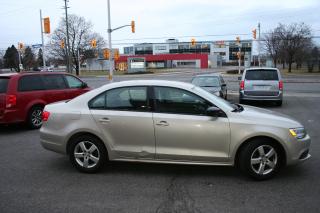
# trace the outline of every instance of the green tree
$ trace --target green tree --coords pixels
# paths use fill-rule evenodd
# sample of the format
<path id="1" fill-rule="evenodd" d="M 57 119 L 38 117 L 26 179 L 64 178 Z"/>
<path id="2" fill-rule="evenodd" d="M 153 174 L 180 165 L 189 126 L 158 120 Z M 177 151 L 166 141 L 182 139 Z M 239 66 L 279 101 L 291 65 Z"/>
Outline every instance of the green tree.
<path id="1" fill-rule="evenodd" d="M 26 47 L 25 52 L 24 50 L 23 59 L 22 57 L 23 64 L 25 69 L 28 70 L 32 69 L 36 64 L 34 54 L 31 49 L 30 47 Z"/>
<path id="2" fill-rule="evenodd" d="M 43 52 L 41 48 L 40 48 L 38 52 L 37 59 L 37 65 L 41 67 L 43 67 Z"/>
<path id="3" fill-rule="evenodd" d="M 5 53 L 4 58 L 4 66 L 7 68 L 13 69 L 17 72 L 20 72 L 19 65 L 19 55 L 17 50 L 15 46 L 13 45 L 10 47 L 8 47 Z"/>

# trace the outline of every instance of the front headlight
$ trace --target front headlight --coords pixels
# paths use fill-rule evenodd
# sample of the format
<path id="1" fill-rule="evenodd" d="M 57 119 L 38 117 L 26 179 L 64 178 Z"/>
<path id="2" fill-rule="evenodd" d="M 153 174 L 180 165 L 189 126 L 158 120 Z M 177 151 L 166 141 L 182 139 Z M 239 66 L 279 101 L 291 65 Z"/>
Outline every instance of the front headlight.
<path id="1" fill-rule="evenodd" d="M 306 132 L 304 128 L 302 127 L 298 128 L 293 128 L 289 129 L 290 134 L 294 137 L 298 139 L 301 139 L 305 137 L 306 136 Z"/>

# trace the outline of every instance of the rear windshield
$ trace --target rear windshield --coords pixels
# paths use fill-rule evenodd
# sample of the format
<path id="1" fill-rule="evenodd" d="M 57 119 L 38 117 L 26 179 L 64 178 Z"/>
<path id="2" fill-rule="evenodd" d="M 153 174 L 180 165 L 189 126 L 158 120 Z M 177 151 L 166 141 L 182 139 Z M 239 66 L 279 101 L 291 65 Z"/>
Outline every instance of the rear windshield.
<path id="1" fill-rule="evenodd" d="M 8 78 L 0 78 L 0 93 L 6 93 L 7 91 L 8 84 L 9 80 Z"/>
<path id="2" fill-rule="evenodd" d="M 220 86 L 219 77 L 195 77 L 192 82 L 195 85 L 201 87 L 216 87 Z"/>
<path id="3" fill-rule="evenodd" d="M 264 70 L 258 69 L 260 70 L 247 70 L 246 73 L 245 79 L 248 80 L 279 80 L 279 79 L 278 75 L 277 70 Z"/>

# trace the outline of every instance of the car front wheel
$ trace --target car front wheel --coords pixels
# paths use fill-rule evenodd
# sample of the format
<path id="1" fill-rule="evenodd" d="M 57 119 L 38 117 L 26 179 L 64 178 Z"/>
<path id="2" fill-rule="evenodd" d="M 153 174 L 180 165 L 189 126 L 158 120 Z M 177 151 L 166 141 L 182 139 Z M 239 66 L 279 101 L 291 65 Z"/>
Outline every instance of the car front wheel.
<path id="1" fill-rule="evenodd" d="M 88 135 L 83 135 L 85 136 L 80 136 L 73 139 L 70 151 L 70 160 L 71 162 L 79 171 L 87 173 L 93 173 L 99 171 L 105 163 L 107 158 L 107 155 L 106 150 L 104 146 L 100 140 L 92 136 Z"/>
<path id="2" fill-rule="evenodd" d="M 282 157 L 279 151 L 279 147 L 274 144 L 266 140 L 260 139 L 262 140 L 255 140 L 245 146 L 241 151 L 239 160 L 240 168 L 246 174 L 257 180 L 265 180 L 271 178 L 279 171 L 282 161 Z"/>

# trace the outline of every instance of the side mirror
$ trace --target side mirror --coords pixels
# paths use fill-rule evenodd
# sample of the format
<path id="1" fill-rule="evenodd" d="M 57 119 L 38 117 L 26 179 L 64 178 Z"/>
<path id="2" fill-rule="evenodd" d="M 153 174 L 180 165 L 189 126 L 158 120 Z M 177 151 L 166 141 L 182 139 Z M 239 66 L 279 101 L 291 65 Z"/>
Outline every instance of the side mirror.
<path id="1" fill-rule="evenodd" d="M 224 114 L 223 111 L 220 111 L 222 110 L 216 107 L 209 107 L 206 111 L 208 116 L 217 117 L 218 117 Z"/>
<path id="2" fill-rule="evenodd" d="M 239 76 L 238 79 L 240 82 L 242 80 L 242 76 Z"/>
<path id="3" fill-rule="evenodd" d="M 87 88 L 88 87 L 87 83 L 83 82 L 81 88 Z"/>
<path id="4" fill-rule="evenodd" d="M 223 82 L 222 87 L 226 87 L 226 83 L 224 83 Z"/>

